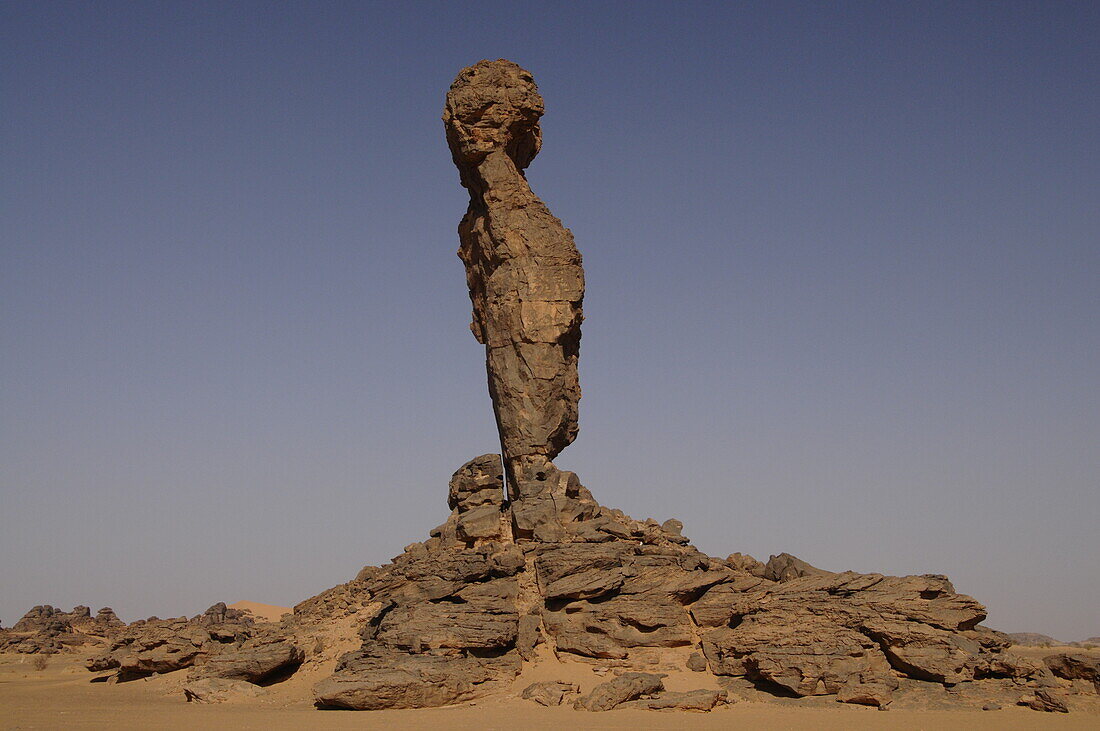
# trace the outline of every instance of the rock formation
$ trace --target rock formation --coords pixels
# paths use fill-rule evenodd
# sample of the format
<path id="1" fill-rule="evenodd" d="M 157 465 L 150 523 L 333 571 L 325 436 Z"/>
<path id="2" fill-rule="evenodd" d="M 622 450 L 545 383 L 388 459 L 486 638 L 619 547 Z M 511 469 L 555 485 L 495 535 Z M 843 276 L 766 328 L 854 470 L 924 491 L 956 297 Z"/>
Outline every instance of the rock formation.
<path id="1" fill-rule="evenodd" d="M 464 261 L 473 309 L 472 332 L 485 347 L 489 387 L 501 441 L 511 500 L 537 500 L 551 491 L 554 471 L 551 460 L 577 437 L 577 408 L 580 395 L 577 368 L 584 281 L 581 259 L 571 234 L 530 189 L 523 172 L 540 150 L 543 103 L 531 74 L 511 61 L 481 61 L 461 71 L 447 94 L 443 118 L 453 159 L 472 201 L 459 227 L 460 257 Z"/>
<path id="2" fill-rule="evenodd" d="M 251 697 L 257 685 L 301 667 L 335 669 L 313 687 L 313 700 L 321 708 L 386 709 L 450 705 L 494 694 L 521 694 L 515 682 L 525 664 L 570 660 L 612 678 L 586 689 L 563 679 L 527 684 L 521 695 L 533 703 L 597 712 L 620 708 L 707 711 L 724 702 L 826 698 L 867 706 L 995 708 L 1018 703 L 1042 711 L 1099 710 L 1097 665 L 1084 655 L 1053 656 L 1044 663 L 1013 655 L 1006 635 L 981 627 L 986 608 L 939 575 L 893 576 L 824 571 L 785 553 L 763 562 L 737 552 L 722 560 L 693 547 L 679 520 L 637 520 L 597 502 L 575 474 L 557 469 L 550 460 L 576 436 L 578 390 L 576 370 L 584 276 L 571 236 L 532 193 L 522 173 L 539 148 L 542 103 L 530 74 L 509 61 L 482 62 L 462 71 L 447 96 L 444 118 L 450 147 L 472 201 L 459 231 L 474 313 L 473 332 L 486 347 L 488 377 L 504 455 L 484 454 L 459 467 L 449 482 L 447 521 L 385 565 L 364 567 L 354 579 L 303 602 L 277 624 L 259 626 L 220 603 L 193 620 L 151 620 L 112 630 L 105 650 L 87 662 L 91 671 L 113 670 L 119 679 L 189 668 L 188 699 L 209 702 Z M 91 620 L 86 607 L 61 621 L 55 609 L 38 607 L 20 622 L 23 643 L 34 631 L 51 632 Z M 686 668 L 700 681 L 697 690 L 668 691 L 661 678 Z"/>
<path id="3" fill-rule="evenodd" d="M 9 630 L 0 634 L 0 650 L 29 654 L 41 653 L 48 654 L 61 651 L 65 648 L 97 643 L 124 625 L 109 607 L 101 608 L 94 618 L 87 606 L 77 606 L 70 612 L 64 612 L 50 605 L 40 605 L 32 608 Z"/>
<path id="4" fill-rule="evenodd" d="M 624 673 L 575 701 L 575 707 L 595 711 L 618 707 L 710 709 L 728 694 L 706 689 L 668 695 L 658 674 L 636 671 L 668 665 L 753 684 L 795 697 L 830 695 L 843 702 L 885 707 L 907 680 L 949 686 L 988 681 L 976 695 L 995 695 L 1009 684 L 1031 687 L 1028 698 L 1053 696 L 1054 675 L 1044 666 L 1007 654 L 1005 637 L 980 627 L 985 607 L 955 590 L 943 575 L 894 577 L 823 571 L 784 553 L 763 563 L 737 553 L 725 561 L 701 554 L 683 535 L 680 521 L 637 521 L 598 504 L 574 473 L 558 470 L 551 461 L 577 434 L 577 363 L 583 292 L 581 260 L 570 234 L 532 192 L 522 172 L 540 150 L 543 103 L 530 74 L 510 61 L 483 61 L 461 71 L 448 93 L 443 118 L 452 155 L 472 202 L 458 229 L 473 309 L 472 331 L 486 349 L 488 380 L 503 451 L 503 476 L 498 455 L 482 454 L 453 474 L 447 499 L 452 515 L 424 542 L 411 545 L 387 567 L 368 567 L 352 582 L 295 607 L 296 616 L 337 612 L 360 620 L 362 648 L 343 657 L 332 676 L 315 687 L 318 705 L 370 709 L 427 706 L 466 701 L 507 688 L 525 662 L 540 662 L 540 652 L 613 667 Z M 557 705 L 574 687 L 564 682 L 531 685 L 524 696 L 543 705 Z M 509 501 L 500 493 L 506 479 Z"/>

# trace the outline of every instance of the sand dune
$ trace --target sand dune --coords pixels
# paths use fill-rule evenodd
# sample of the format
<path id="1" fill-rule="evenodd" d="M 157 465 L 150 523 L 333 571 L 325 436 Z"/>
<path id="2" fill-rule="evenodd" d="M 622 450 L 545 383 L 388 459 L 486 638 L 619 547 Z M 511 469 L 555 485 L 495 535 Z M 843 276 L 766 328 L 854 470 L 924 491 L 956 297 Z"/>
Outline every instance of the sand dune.
<path id="1" fill-rule="evenodd" d="M 258 621 L 278 622 L 283 614 L 292 612 L 292 608 L 265 604 L 243 600 L 233 603 L 227 606 L 232 609 L 249 610 Z"/>

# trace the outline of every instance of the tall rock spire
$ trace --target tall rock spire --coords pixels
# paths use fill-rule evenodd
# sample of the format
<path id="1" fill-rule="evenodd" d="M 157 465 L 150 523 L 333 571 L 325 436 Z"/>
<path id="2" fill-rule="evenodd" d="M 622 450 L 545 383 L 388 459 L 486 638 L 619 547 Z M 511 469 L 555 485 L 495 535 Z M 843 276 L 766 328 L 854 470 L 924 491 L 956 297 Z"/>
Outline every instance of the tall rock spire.
<path id="1" fill-rule="evenodd" d="M 447 94 L 443 120 L 453 158 L 472 200 L 459 226 L 460 256 L 465 265 L 473 309 L 472 334 L 485 346 L 489 388 L 501 441 L 510 499 L 515 502 L 548 494 L 558 473 L 550 461 L 576 438 L 578 430 L 578 402 L 581 395 L 577 372 L 584 280 L 582 261 L 571 234 L 532 191 L 523 172 L 542 146 L 539 122 L 545 107 L 530 72 L 504 59 L 478 63 L 461 71 Z"/>

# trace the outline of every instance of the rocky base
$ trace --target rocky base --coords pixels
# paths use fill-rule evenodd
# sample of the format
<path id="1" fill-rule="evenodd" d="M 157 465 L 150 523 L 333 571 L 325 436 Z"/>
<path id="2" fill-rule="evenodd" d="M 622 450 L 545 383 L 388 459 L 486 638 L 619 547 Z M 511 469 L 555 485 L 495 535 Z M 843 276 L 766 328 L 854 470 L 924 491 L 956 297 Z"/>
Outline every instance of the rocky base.
<path id="1" fill-rule="evenodd" d="M 218 604 L 193 619 L 143 620 L 125 626 L 106 608 L 94 619 L 85 607 L 66 613 L 38 606 L 0 638 L 8 651 L 45 652 L 84 644 L 100 647 L 86 666 L 117 681 L 188 669 L 188 698 L 199 703 L 252 698 L 254 688 L 285 678 L 303 665 L 335 668 L 313 691 L 318 708 L 385 709 L 442 706 L 510 692 L 524 667 L 554 659 L 584 663 L 611 679 L 584 695 L 570 682 L 537 682 L 522 690 L 522 697 L 543 705 L 570 704 L 587 712 L 622 708 L 701 711 L 745 699 L 790 703 L 842 702 L 883 708 L 997 708 L 1018 703 L 1041 711 L 1100 710 L 1100 663 L 1090 654 L 1053 655 L 1040 662 L 1008 653 L 1009 637 L 981 626 L 985 608 L 939 575 L 897 577 L 823 571 L 784 553 L 764 563 L 738 553 L 723 559 L 702 554 L 682 535 L 679 521 L 639 521 L 599 505 L 572 473 L 548 469 L 542 491 L 513 504 L 504 500 L 499 456 L 486 454 L 462 466 L 451 479 L 449 520 L 384 567 L 365 567 L 355 579 L 305 601 L 279 623 L 256 623 L 249 615 Z M 655 670 L 694 672 L 700 679 L 698 690 L 669 692 Z"/>
<path id="2" fill-rule="evenodd" d="M 541 492 L 511 504 L 502 499 L 500 457 L 486 454 L 459 468 L 450 484 L 451 517 L 426 542 L 413 544 L 386 566 L 365 568 L 355 580 L 295 607 L 298 616 L 335 611 L 363 616 L 362 649 L 343 658 L 332 677 L 315 687 L 318 706 L 365 709 L 430 706 L 471 700 L 496 691 L 516 677 L 525 662 L 537 661 L 536 647 L 543 644 L 558 657 L 593 663 L 640 683 L 637 672 L 653 667 L 670 649 L 684 648 L 687 669 L 710 674 L 737 689 L 781 697 L 827 697 L 843 702 L 887 708 L 897 698 L 917 699 L 925 686 L 970 702 L 1048 705 L 1042 698 L 1085 692 L 1079 664 L 1065 664 L 1059 678 L 1044 664 L 1007 653 L 1007 636 L 980 626 L 986 611 L 975 599 L 957 593 L 946 576 L 932 575 L 899 577 L 823 571 L 784 553 L 764 564 L 739 553 L 723 559 L 703 555 L 682 535 L 679 521 L 639 521 L 599 505 L 572 473 L 548 469 Z M 647 689 L 609 705 L 641 708 L 712 707 L 725 697 L 701 690 L 691 697 L 666 696 L 650 682 Z M 567 682 L 527 688 L 531 700 L 547 705 L 570 695 Z M 607 703 L 578 699 L 577 706 L 600 711 Z"/>

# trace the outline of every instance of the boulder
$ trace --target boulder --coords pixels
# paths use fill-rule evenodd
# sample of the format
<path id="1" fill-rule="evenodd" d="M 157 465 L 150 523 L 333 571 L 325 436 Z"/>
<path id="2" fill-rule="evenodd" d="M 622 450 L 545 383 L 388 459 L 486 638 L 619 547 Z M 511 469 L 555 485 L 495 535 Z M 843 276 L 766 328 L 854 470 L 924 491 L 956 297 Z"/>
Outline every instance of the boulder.
<path id="1" fill-rule="evenodd" d="M 449 507 L 463 513 L 474 508 L 492 505 L 500 507 L 504 500 L 504 482 L 503 471 L 500 454 L 485 454 L 468 461 L 453 474 L 449 483 L 448 500 Z"/>
<path id="2" fill-rule="evenodd" d="M 350 654 L 341 659 L 333 676 L 317 684 L 314 689 L 317 706 L 324 707 L 371 710 L 431 707 L 469 701 L 500 689 L 518 673 L 520 665 L 519 657 L 513 653 L 497 657 L 451 656 L 412 654 L 382 650 L 375 647 Z"/>
<path id="3" fill-rule="evenodd" d="M 573 707 L 579 710 L 598 711 L 610 710 L 623 703 L 637 699 L 641 696 L 656 694 L 664 690 L 662 679 L 665 676 L 650 673 L 628 672 L 612 680 L 599 684 L 588 694 L 576 700 Z"/>
<path id="4" fill-rule="evenodd" d="M 830 572 L 819 569 L 787 553 L 782 553 L 776 556 L 771 556 L 764 568 L 763 577 L 773 581 L 782 582 L 807 576 L 813 576 L 828 575 Z"/>
<path id="5" fill-rule="evenodd" d="M 1060 653 L 1044 657 L 1043 662 L 1055 676 L 1069 680 L 1083 680 L 1090 681 L 1096 685 L 1098 694 L 1100 691 L 1100 657 L 1078 653 Z"/>
<path id="6" fill-rule="evenodd" d="M 303 662 L 305 655 L 294 643 L 279 640 L 243 647 L 237 650 L 214 655 L 205 660 L 199 669 L 200 673 L 206 677 L 246 681 L 250 683 L 260 683 L 294 670 Z"/>
<path id="7" fill-rule="evenodd" d="M 544 706 L 560 706 L 568 696 L 579 694 L 580 689 L 578 685 L 561 681 L 544 681 L 532 683 L 522 691 L 521 697 Z"/>
<path id="8" fill-rule="evenodd" d="M 707 662 L 705 656 L 700 652 L 692 652 L 689 656 L 686 662 L 686 668 L 694 672 L 705 672 L 707 669 Z"/>
<path id="9" fill-rule="evenodd" d="M 617 705 L 616 709 L 671 710 L 704 712 L 712 710 L 718 703 L 726 701 L 727 695 L 724 691 L 705 689 L 683 692 L 664 691 L 654 698 L 641 699 L 623 702 Z"/>
<path id="10" fill-rule="evenodd" d="M 187 702 L 206 703 L 220 703 L 246 700 L 260 696 L 264 694 L 264 690 L 258 686 L 241 680 L 213 677 L 191 681 L 182 688 Z"/>
<path id="11" fill-rule="evenodd" d="M 883 708 L 891 702 L 893 694 L 899 687 L 899 681 L 895 676 L 887 672 L 878 672 L 862 673 L 857 677 L 853 676 L 849 678 L 849 682 L 837 691 L 837 702 L 871 706 Z"/>
<path id="12" fill-rule="evenodd" d="M 536 609 L 520 618 L 517 631 L 516 648 L 525 661 L 533 661 L 535 657 L 535 648 L 544 641 L 541 631 L 541 618 L 539 613 Z"/>
<path id="13" fill-rule="evenodd" d="M 1026 694 L 1019 699 L 1018 705 L 1022 705 L 1037 711 L 1050 712 L 1069 713 L 1069 709 L 1064 700 L 1052 691 L 1047 689 L 1036 689 L 1033 692 Z"/>

